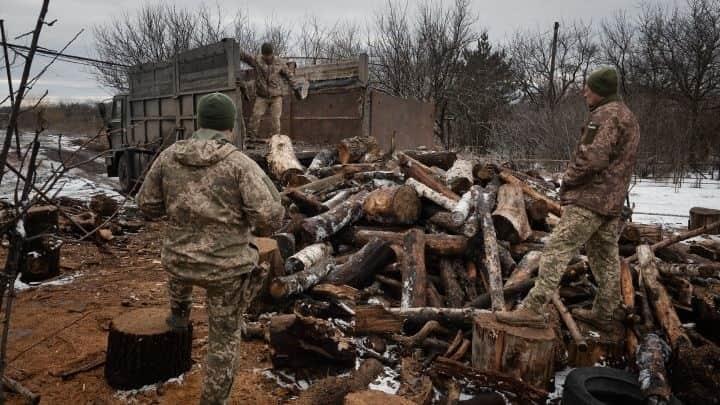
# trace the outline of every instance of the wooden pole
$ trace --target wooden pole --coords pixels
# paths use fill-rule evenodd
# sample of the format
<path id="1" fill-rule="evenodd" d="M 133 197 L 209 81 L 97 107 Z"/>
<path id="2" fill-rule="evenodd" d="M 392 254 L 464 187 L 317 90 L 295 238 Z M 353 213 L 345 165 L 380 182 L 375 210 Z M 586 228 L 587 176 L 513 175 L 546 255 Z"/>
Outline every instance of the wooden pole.
<path id="1" fill-rule="evenodd" d="M 562 302 L 558 293 L 559 292 L 555 292 L 551 299 L 554 305 L 558 311 L 572 337 L 576 344 L 579 351 L 586 352 L 588 348 L 588 345 L 585 339 L 582 335 L 575 321 L 568 310 Z"/>

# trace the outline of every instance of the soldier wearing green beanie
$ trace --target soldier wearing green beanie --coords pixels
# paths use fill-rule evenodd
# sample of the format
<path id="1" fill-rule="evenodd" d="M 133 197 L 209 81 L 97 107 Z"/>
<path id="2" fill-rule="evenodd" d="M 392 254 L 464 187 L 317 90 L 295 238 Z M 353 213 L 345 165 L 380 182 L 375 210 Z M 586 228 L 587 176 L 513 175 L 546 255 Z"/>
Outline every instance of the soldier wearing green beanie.
<path id="1" fill-rule="evenodd" d="M 620 290 L 620 268 L 618 243 L 621 213 L 635 164 L 640 135 L 637 119 L 617 95 L 618 81 L 617 72 L 611 68 L 602 68 L 592 73 L 588 78 L 582 94 L 591 113 L 582 130 L 582 135 L 564 175 L 560 195 L 562 206 L 562 218 L 547 240 L 539 265 L 539 274 L 533 287 L 517 309 L 509 312 L 499 312 L 495 314 L 497 320 L 508 325 L 542 328 L 546 327 L 547 304 L 557 291 L 559 283 L 568 263 L 574 256 L 581 246 L 585 246 L 590 266 L 598 287 L 592 307 L 588 309 L 578 308 L 572 310 L 575 318 L 605 332 L 621 331 L 624 316 Z"/>
<path id="2" fill-rule="evenodd" d="M 198 287 L 206 291 L 209 334 L 205 373 L 200 404 L 225 404 L 234 381 L 243 315 L 263 284 L 268 272 L 258 265 L 258 250 L 251 244 L 253 235 L 270 236 L 281 224 L 284 211 L 278 191 L 258 165 L 232 144 L 236 107 L 232 99 L 222 93 L 213 93 L 200 98 L 197 110 L 198 128 L 189 139 L 177 141 L 161 152 L 148 171 L 137 197 L 138 206 L 149 217 L 167 216 L 168 223 L 161 251 L 162 266 L 169 273 L 168 288 L 170 299 L 170 314 L 166 321 L 172 328 L 188 328 L 193 288 Z"/>

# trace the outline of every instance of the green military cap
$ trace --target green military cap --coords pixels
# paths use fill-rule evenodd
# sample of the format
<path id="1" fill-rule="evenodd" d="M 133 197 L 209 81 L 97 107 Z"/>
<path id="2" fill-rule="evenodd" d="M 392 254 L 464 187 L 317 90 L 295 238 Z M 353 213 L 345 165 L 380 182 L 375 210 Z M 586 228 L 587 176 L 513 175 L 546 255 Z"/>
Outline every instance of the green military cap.
<path id="1" fill-rule="evenodd" d="M 608 97 L 617 94 L 618 88 L 618 74 L 614 68 L 606 67 L 597 70 L 590 74 L 587 80 L 588 87 L 596 94 L 603 97 Z"/>
<path id="2" fill-rule="evenodd" d="M 224 94 L 215 92 L 204 96 L 199 99 L 197 113 L 198 127 L 221 131 L 234 129 L 235 124 L 236 110 L 236 106 L 231 98 Z"/>

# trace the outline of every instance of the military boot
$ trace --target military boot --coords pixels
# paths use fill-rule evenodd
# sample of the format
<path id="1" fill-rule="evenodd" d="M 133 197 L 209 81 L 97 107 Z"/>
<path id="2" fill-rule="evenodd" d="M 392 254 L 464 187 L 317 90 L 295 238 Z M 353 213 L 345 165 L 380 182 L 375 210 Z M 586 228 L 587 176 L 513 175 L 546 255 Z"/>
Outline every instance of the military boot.
<path id="1" fill-rule="evenodd" d="M 573 316 L 579 320 L 607 333 L 618 333 L 622 330 L 623 326 L 616 316 L 615 314 L 610 316 L 602 316 L 590 309 L 575 308 L 571 311 Z"/>
<path id="2" fill-rule="evenodd" d="M 189 303 L 187 304 L 175 305 L 171 306 L 171 311 L 169 315 L 166 319 L 166 324 L 174 329 L 181 330 L 187 329 L 189 324 L 190 307 Z"/>
<path id="3" fill-rule="evenodd" d="M 512 311 L 495 312 L 495 317 L 497 321 L 511 326 L 528 327 L 542 329 L 547 327 L 545 316 L 530 309 L 522 307 Z"/>

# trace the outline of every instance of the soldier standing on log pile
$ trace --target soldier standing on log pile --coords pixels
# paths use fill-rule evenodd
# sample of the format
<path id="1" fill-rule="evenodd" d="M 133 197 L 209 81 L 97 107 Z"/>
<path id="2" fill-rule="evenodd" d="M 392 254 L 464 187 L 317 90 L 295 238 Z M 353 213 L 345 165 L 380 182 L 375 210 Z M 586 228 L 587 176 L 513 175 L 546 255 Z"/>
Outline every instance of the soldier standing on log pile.
<path id="1" fill-rule="evenodd" d="M 556 290 L 567 265 L 580 247 L 585 244 L 591 269 L 598 286 L 592 310 L 577 309 L 572 312 L 577 318 L 607 332 L 616 331 L 622 318 L 619 252 L 618 246 L 620 217 L 635 164 L 639 140 L 639 126 L 635 117 L 617 94 L 618 77 L 615 69 L 603 68 L 591 74 L 582 93 L 590 110 L 590 117 L 582 131 L 582 136 L 564 175 L 560 195 L 563 208 L 561 221 L 554 230 L 547 243 L 540 262 L 539 275 L 533 288 L 516 311 L 495 313 L 497 320 L 506 324 L 542 328 L 547 326 L 544 308 Z"/>
<path id="2" fill-rule="evenodd" d="M 172 310 L 166 322 L 174 328 L 188 328 L 193 285 L 206 289 L 209 332 L 206 371 L 200 404 L 225 404 L 234 380 L 237 352 L 241 337 L 242 316 L 259 289 L 265 275 L 257 264 L 259 251 L 250 243 L 252 225 L 255 234 L 268 235 L 280 226 L 284 212 L 278 191 L 257 164 L 232 145 L 236 106 L 230 98 L 220 92 L 201 97 L 198 106 L 198 128 L 190 139 L 177 142 L 161 152 L 146 176 L 137 198 L 139 207 L 150 217 L 169 216 L 161 255 L 164 268 L 170 273 L 168 285 Z"/>
<path id="3" fill-rule="evenodd" d="M 252 67 L 256 72 L 255 89 L 256 97 L 251 118 L 249 124 L 250 136 L 257 139 L 260 123 L 268 108 L 270 109 L 272 130 L 272 135 L 281 133 L 281 126 L 283 83 L 283 79 L 292 85 L 291 81 L 293 74 L 284 60 L 274 55 L 273 46 L 269 43 L 263 43 L 261 47 L 261 55 L 255 56 L 240 51 L 240 59 Z"/>

